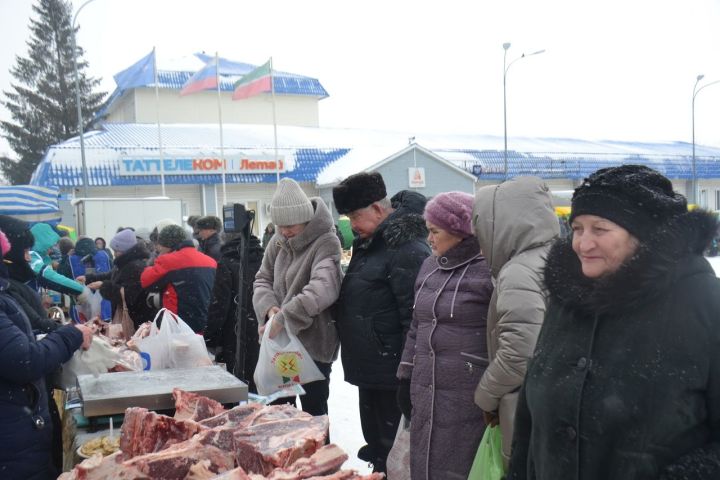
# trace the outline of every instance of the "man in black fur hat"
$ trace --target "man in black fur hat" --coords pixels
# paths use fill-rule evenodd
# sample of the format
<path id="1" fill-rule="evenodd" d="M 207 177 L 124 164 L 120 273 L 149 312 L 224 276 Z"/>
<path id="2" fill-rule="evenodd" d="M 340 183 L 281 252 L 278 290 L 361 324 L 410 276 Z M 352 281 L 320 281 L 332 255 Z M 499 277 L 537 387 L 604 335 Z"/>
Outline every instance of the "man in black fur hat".
<path id="1" fill-rule="evenodd" d="M 353 255 L 342 284 L 338 305 L 337 326 L 341 344 L 341 354 L 346 381 L 359 387 L 359 402 L 362 431 L 367 445 L 360 449 L 358 457 L 374 464 L 374 472 L 385 472 L 387 455 L 392 446 L 401 416 L 396 400 L 398 387 L 397 372 L 406 334 L 411 324 L 415 278 L 430 249 L 425 239 L 427 233 L 422 215 L 426 201 L 425 197 L 414 191 L 401 191 L 388 200 L 385 184 L 380 173 L 363 173 L 350 176 L 333 189 L 334 206 L 341 215 L 346 213 L 357 236 L 353 244 Z"/>
<path id="2" fill-rule="evenodd" d="M 223 242 L 221 238 L 222 224 L 220 218 L 213 216 L 203 216 L 198 219 L 195 225 L 197 232 L 197 236 L 199 243 L 198 250 L 203 253 L 211 257 L 217 261 L 220 261 L 221 256 L 221 249 Z"/>

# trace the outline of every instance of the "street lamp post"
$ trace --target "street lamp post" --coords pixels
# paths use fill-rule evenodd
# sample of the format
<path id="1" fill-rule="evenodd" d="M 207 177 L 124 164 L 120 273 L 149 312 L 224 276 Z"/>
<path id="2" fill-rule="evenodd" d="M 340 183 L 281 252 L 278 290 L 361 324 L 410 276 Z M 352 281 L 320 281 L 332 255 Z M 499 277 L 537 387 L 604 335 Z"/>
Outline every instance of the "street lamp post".
<path id="1" fill-rule="evenodd" d="M 706 84 L 699 88 L 697 88 L 700 81 L 705 77 L 702 73 L 696 77 L 696 81 L 693 89 L 692 104 L 692 186 L 691 184 L 692 192 L 692 196 L 691 200 L 693 204 L 698 204 L 697 177 L 695 147 L 695 101 L 696 97 L 700 91 L 709 86 L 720 83 L 720 80 L 714 81 Z"/>
<path id="2" fill-rule="evenodd" d="M 74 79 L 76 94 L 76 102 L 78 122 L 78 129 L 80 141 L 81 163 L 82 169 L 83 191 L 83 197 L 88 198 L 88 176 L 84 144 L 84 134 L 82 114 L 78 69 L 77 62 L 76 22 L 79 13 L 83 8 L 94 0 L 86 0 L 77 10 L 73 17 L 71 28 L 72 28 L 73 56 Z"/>
<path id="3" fill-rule="evenodd" d="M 507 181 L 508 177 L 508 163 L 507 132 L 507 114 L 506 91 L 506 81 L 507 73 L 513 63 L 521 59 L 531 56 L 540 54 L 545 52 L 545 50 L 539 50 L 529 54 L 523 54 L 508 64 L 506 62 L 507 52 L 511 45 L 511 43 L 503 43 L 504 55 L 504 63 L 503 86 L 503 105 L 504 127 L 504 180 Z"/>

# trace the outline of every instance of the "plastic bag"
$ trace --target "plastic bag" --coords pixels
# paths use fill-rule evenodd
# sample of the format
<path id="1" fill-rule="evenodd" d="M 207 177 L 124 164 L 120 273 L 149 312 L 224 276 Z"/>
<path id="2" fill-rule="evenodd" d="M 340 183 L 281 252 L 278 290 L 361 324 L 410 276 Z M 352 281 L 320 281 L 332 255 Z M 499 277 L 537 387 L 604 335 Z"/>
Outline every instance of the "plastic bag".
<path id="1" fill-rule="evenodd" d="M 284 328 L 272 339 L 269 335 L 272 319 L 266 325 L 261 342 L 257 365 L 254 374 L 254 378 L 258 393 L 262 395 L 269 395 L 279 391 L 288 389 L 297 384 L 304 384 L 325 379 L 304 347 L 297 337 Z M 287 396 L 294 396 L 293 391 L 288 391 Z"/>
<path id="2" fill-rule="evenodd" d="M 179 317 L 167 309 L 161 309 L 153 321 L 149 335 L 135 342 L 147 364 L 145 370 L 155 370 L 171 368 L 189 368 L 212 365 L 203 337 L 197 334 Z M 158 319 L 162 314 L 162 321 L 158 328 Z"/>
<path id="3" fill-rule="evenodd" d="M 386 462 L 388 480 L 411 480 L 410 467 L 410 433 L 409 422 L 403 415 L 400 422 L 393 445 L 388 455 Z"/>
<path id="4" fill-rule="evenodd" d="M 501 480 L 504 475 L 504 471 L 502 451 L 502 435 L 499 426 L 486 428 L 468 477 L 468 480 Z"/>
<path id="5" fill-rule="evenodd" d="M 79 323 L 86 323 L 96 317 L 101 317 L 102 303 L 103 299 L 99 291 L 94 291 L 88 296 L 88 300 L 82 304 L 76 304 L 74 308 L 76 315 L 75 321 Z"/>
<path id="6" fill-rule="evenodd" d="M 88 350 L 77 350 L 70 359 L 69 361 L 62 365 L 59 374 L 59 379 L 56 379 L 56 384 L 65 389 L 76 386 L 76 379 L 77 375 L 92 374 L 97 377 L 99 374 L 106 373 L 117 365 L 122 359 L 120 354 L 117 350 L 112 348 L 108 342 L 103 338 L 95 335 L 91 344 Z"/>

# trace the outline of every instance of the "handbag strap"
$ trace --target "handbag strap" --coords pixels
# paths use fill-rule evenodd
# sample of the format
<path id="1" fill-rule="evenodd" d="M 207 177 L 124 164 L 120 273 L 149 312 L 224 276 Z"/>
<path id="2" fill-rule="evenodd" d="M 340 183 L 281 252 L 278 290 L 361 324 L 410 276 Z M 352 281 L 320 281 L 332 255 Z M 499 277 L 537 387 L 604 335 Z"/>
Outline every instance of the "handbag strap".
<path id="1" fill-rule="evenodd" d="M 124 291 L 124 287 L 122 287 L 121 286 L 120 291 L 122 302 L 122 307 L 125 312 L 128 312 L 128 308 L 126 304 L 125 296 Z"/>

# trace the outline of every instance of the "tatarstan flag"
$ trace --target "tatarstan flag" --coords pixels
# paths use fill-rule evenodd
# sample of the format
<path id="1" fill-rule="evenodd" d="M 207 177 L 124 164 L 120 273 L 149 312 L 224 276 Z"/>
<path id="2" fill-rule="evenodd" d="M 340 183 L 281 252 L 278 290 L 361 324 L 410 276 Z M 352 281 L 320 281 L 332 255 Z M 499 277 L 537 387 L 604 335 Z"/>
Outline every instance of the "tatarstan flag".
<path id="1" fill-rule="evenodd" d="M 217 88 L 218 84 L 218 73 L 215 58 L 207 63 L 204 67 L 193 75 L 184 85 L 180 93 L 181 97 L 182 96 L 200 91 Z"/>
<path id="2" fill-rule="evenodd" d="M 271 91 L 272 87 L 271 60 L 253 70 L 244 76 L 234 84 L 234 92 L 231 100 L 246 99 L 258 94 Z"/>

